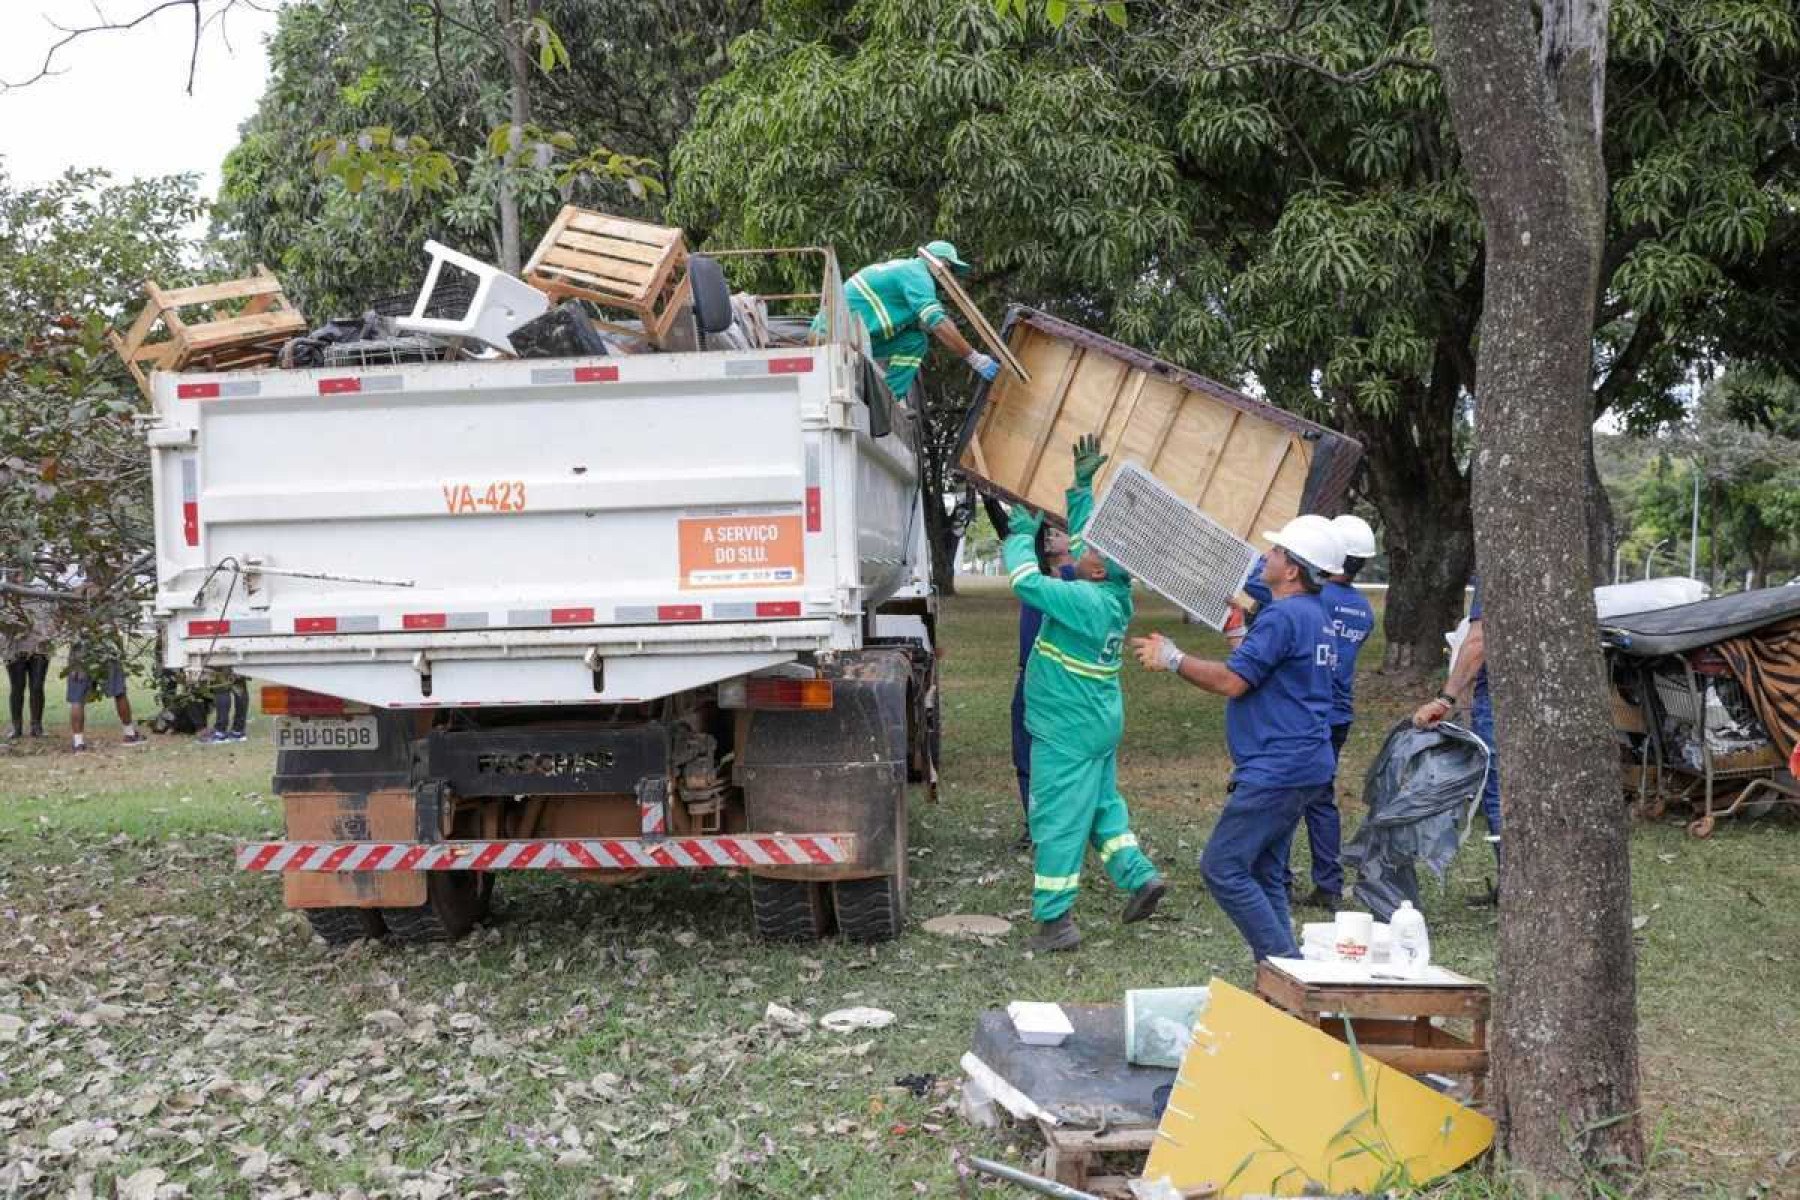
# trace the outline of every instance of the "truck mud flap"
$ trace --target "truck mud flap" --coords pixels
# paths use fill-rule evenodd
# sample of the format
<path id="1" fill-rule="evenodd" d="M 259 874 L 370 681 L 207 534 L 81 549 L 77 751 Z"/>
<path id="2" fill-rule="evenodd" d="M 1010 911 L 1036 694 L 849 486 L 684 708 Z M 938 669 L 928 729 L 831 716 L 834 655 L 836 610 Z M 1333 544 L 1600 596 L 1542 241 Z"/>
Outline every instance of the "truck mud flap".
<path id="1" fill-rule="evenodd" d="M 826 672 L 834 682 L 832 709 L 813 712 L 752 712 L 741 749 L 740 779 L 743 785 L 748 829 L 753 832 L 800 834 L 838 829 L 856 835 L 854 860 L 844 867 L 800 866 L 756 871 L 776 878 L 838 880 L 893 874 L 902 868 L 908 761 L 908 686 L 912 670 L 904 651 L 884 650 L 843 656 Z"/>

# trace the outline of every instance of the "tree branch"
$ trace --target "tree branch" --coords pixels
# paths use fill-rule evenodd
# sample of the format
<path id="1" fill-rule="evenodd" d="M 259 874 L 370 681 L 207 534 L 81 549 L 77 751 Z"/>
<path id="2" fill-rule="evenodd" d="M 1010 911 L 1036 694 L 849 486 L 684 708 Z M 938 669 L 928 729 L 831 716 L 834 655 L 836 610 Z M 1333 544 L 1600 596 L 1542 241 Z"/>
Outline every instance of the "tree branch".
<path id="1" fill-rule="evenodd" d="M 193 94 L 204 30 L 219 21 L 232 9 L 240 5 L 260 11 L 269 11 L 251 0 L 219 0 L 219 7 L 209 15 L 204 8 L 205 0 L 159 0 L 133 18 L 123 21 L 108 20 L 97 8 L 98 22 L 83 26 L 65 26 L 49 20 L 51 27 L 63 35 L 49 46 L 37 71 L 28 78 L 14 82 L 0 81 L 0 94 L 30 86 L 46 78 L 63 73 L 55 65 L 61 51 L 82 38 L 98 33 L 130 30 L 171 9 L 187 8 L 191 12 L 193 30 L 189 54 L 188 75 L 185 91 L 189 96 Z"/>
<path id="2" fill-rule="evenodd" d="M 1594 416 L 1596 420 L 1607 412 L 1617 400 L 1620 393 L 1636 379 L 1645 359 L 1662 339 L 1661 321 L 1654 314 L 1640 318 L 1625 345 L 1611 360 L 1605 377 L 1594 391 Z"/>

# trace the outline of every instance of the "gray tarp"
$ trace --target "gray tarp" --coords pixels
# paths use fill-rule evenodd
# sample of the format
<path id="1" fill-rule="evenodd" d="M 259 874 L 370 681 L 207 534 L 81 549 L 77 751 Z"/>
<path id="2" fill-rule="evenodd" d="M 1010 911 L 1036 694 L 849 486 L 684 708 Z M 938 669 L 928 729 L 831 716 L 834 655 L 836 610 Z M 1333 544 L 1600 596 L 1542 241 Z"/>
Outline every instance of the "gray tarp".
<path id="1" fill-rule="evenodd" d="M 1800 614 L 1800 586 L 1791 585 L 1739 593 L 1651 612 L 1614 616 L 1601 622 L 1602 641 L 1608 647 L 1633 657 L 1648 658 L 1681 652 L 1722 641 Z"/>
<path id="2" fill-rule="evenodd" d="M 1343 854 L 1343 862 L 1357 870 L 1356 899 L 1385 922 L 1403 899 L 1421 907 L 1414 860 L 1421 860 L 1441 880 L 1465 833 L 1469 809 L 1481 794 L 1489 763 L 1488 749 L 1472 732 L 1450 723 L 1419 731 L 1407 719 L 1394 727 L 1366 775 L 1363 795 L 1370 812 Z"/>

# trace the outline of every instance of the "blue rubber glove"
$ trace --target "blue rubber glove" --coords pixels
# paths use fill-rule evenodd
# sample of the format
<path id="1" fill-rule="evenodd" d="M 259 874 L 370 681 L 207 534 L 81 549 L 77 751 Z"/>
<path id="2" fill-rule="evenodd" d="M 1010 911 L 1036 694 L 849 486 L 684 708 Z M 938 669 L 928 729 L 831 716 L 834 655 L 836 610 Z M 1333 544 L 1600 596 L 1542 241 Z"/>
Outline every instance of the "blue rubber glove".
<path id="1" fill-rule="evenodd" d="M 965 358 L 967 365 L 985 380 L 992 381 L 997 377 L 999 366 L 995 359 L 979 351 L 972 350 Z"/>

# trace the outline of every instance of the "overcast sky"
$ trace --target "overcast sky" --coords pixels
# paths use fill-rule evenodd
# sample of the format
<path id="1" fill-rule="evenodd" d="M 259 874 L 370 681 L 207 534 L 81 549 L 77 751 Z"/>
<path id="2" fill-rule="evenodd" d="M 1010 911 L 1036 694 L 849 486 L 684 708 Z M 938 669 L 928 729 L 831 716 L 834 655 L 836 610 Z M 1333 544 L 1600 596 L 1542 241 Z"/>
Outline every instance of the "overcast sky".
<path id="1" fill-rule="evenodd" d="M 59 74 L 22 89 L 0 92 L 0 154 L 14 183 L 42 183 L 70 167 L 105 166 L 122 178 L 193 171 L 200 174 L 205 194 L 216 193 L 220 162 L 236 141 L 238 125 L 252 113 L 268 74 L 264 41 L 273 28 L 279 0 L 255 0 L 256 9 L 241 1 L 204 36 L 193 96 L 186 94 L 188 60 L 192 44 L 192 13 L 185 7 L 167 10 L 132 30 L 101 32 L 82 37 L 58 53 Z M 46 18 L 69 26 L 94 24 L 96 8 L 112 21 L 126 21 L 156 6 L 157 0 L 0 0 L 0 80 L 15 82 L 36 73 L 48 46 L 60 36 Z M 218 0 L 206 0 L 207 12 L 218 8 Z"/>

